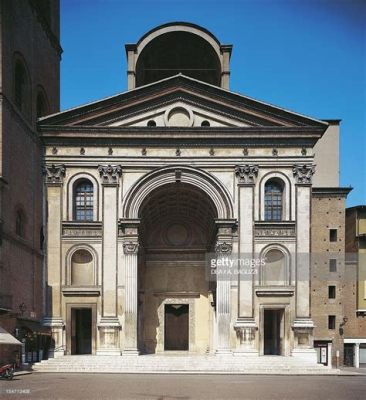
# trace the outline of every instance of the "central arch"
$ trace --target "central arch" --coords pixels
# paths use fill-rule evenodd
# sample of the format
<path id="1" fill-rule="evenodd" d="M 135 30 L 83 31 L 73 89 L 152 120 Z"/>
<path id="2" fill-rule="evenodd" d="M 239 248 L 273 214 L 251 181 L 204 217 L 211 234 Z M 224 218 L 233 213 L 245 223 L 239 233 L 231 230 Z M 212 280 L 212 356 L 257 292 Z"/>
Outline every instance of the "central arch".
<path id="1" fill-rule="evenodd" d="M 214 248 L 217 231 L 217 220 L 231 220 L 233 213 L 232 202 L 229 194 L 219 181 L 209 173 L 192 167 L 170 166 L 153 171 L 140 179 L 130 190 L 125 199 L 123 210 L 124 218 L 128 221 L 139 220 L 138 291 L 139 295 L 138 310 L 138 347 L 142 353 L 159 353 L 171 350 L 204 353 L 214 348 L 215 312 L 213 305 L 214 294 L 216 287 L 207 274 L 206 265 L 207 254 Z"/>
<path id="2" fill-rule="evenodd" d="M 167 184 L 179 182 L 193 186 L 203 191 L 211 200 L 216 210 L 217 218 L 221 220 L 229 219 L 233 219 L 233 204 L 231 196 L 226 188 L 217 178 L 205 171 L 193 167 L 185 166 L 168 166 L 152 171 L 144 176 L 130 189 L 126 195 L 122 210 L 123 219 L 138 219 L 141 205 L 148 196 L 157 188 Z"/>

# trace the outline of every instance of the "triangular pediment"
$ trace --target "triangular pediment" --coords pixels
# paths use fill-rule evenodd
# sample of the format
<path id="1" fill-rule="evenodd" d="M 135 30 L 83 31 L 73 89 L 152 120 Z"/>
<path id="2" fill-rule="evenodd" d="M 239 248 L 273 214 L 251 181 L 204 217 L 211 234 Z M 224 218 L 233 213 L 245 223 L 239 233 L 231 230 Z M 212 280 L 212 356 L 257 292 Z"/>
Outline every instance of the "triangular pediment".
<path id="1" fill-rule="evenodd" d="M 310 126 L 315 127 L 327 126 L 325 122 L 311 118 L 243 96 L 227 90 L 181 75 L 177 75 L 152 84 L 141 87 L 95 102 L 39 119 L 40 126 L 50 125 L 77 126 L 126 127 L 146 127 L 155 125 L 160 128 L 179 127 L 183 128 L 202 127 L 215 127 L 219 128 L 240 127 L 246 128 L 255 127 L 280 127 L 289 128 Z"/>
<path id="2" fill-rule="evenodd" d="M 172 100 L 162 105 L 141 109 L 139 113 L 131 115 L 126 114 L 103 123 L 104 126 L 119 127 L 144 127 L 148 126 L 167 127 L 192 127 L 196 126 L 227 127 L 252 126 L 248 123 L 245 123 L 243 120 L 232 115 L 226 115 L 218 110 L 208 108 L 200 106 L 191 101 L 187 100 L 183 98 Z"/>

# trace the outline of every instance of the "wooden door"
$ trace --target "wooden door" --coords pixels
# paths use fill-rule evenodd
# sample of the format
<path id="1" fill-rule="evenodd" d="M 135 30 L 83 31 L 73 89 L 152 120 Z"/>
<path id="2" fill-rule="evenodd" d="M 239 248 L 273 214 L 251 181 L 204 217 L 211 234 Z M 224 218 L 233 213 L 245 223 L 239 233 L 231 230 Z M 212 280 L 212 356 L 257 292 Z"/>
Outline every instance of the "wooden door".
<path id="1" fill-rule="evenodd" d="M 189 305 L 185 304 L 181 304 L 177 305 L 173 304 L 165 304 L 165 328 L 164 349 L 166 350 L 185 351 L 189 350 Z"/>

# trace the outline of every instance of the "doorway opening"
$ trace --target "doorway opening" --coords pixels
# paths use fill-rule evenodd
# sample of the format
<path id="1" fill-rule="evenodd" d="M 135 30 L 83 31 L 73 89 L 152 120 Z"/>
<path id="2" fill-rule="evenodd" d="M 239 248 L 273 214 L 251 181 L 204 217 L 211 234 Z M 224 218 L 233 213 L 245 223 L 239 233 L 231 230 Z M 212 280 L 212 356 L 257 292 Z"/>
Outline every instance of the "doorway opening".
<path id="1" fill-rule="evenodd" d="M 264 311 L 264 355 L 282 355 L 284 348 L 283 344 L 284 338 L 284 309 L 268 309 Z"/>
<path id="2" fill-rule="evenodd" d="M 183 351 L 189 351 L 189 304 L 165 304 L 165 325 L 164 346 L 164 350 Z"/>
<path id="3" fill-rule="evenodd" d="M 92 308 L 71 308 L 71 354 L 77 354 L 75 355 L 86 354 L 92 354 Z"/>

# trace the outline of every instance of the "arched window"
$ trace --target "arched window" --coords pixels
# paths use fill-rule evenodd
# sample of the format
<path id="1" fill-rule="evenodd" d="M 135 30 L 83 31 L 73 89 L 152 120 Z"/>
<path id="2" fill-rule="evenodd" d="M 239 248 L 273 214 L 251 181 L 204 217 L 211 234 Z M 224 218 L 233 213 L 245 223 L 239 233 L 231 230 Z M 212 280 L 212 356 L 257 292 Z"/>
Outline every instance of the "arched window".
<path id="1" fill-rule="evenodd" d="M 27 84 L 27 77 L 25 68 L 22 63 L 18 60 L 15 65 L 14 78 L 14 100 L 17 107 L 18 107 L 20 111 L 24 111 L 25 109 L 26 94 Z"/>
<path id="2" fill-rule="evenodd" d="M 25 234 L 25 218 L 24 213 L 20 210 L 19 209 L 16 213 L 15 230 L 17 235 L 24 238 Z"/>
<path id="3" fill-rule="evenodd" d="M 282 182 L 276 179 L 271 179 L 265 183 L 265 196 L 264 200 L 265 208 L 265 220 L 270 221 L 282 221 L 283 203 L 283 186 Z"/>
<path id="4" fill-rule="evenodd" d="M 285 254 L 281 250 L 277 249 L 270 249 L 265 255 L 265 265 L 262 266 L 261 283 L 262 285 L 269 286 L 286 285 L 289 281 L 287 263 L 287 258 Z"/>
<path id="5" fill-rule="evenodd" d="M 78 221 L 93 221 L 93 204 L 94 200 L 93 185 L 89 180 L 84 179 L 76 182 L 74 189 L 74 219 Z"/>
<path id="6" fill-rule="evenodd" d="M 37 119 L 48 114 L 48 104 L 45 95 L 42 91 L 39 91 L 37 95 L 36 104 L 36 115 Z"/>
<path id="7" fill-rule="evenodd" d="M 73 254 L 71 258 L 71 285 L 76 285 L 80 286 L 85 285 L 94 285 L 94 267 L 93 258 L 92 254 L 88 251 L 83 249 L 79 249 Z"/>

